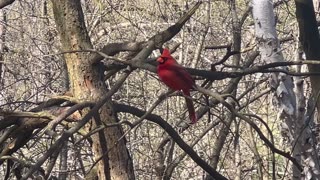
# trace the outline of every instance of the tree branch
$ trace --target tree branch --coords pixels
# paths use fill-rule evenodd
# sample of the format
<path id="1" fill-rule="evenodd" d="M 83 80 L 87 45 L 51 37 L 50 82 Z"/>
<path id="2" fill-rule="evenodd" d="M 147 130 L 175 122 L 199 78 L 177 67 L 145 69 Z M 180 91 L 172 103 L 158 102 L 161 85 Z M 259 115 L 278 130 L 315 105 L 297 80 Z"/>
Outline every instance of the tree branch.
<path id="1" fill-rule="evenodd" d="M 0 9 L 4 8 L 4 7 L 9 5 L 13 3 L 15 0 L 0 0 Z"/>
<path id="2" fill-rule="evenodd" d="M 186 143 L 184 141 L 180 136 L 174 129 L 174 128 L 159 116 L 154 114 L 150 114 L 146 116 L 146 119 L 157 124 L 165 130 L 179 146 L 182 149 L 189 155 L 191 159 L 195 162 L 209 174 L 218 180 L 223 179 L 223 180 L 228 179 L 222 175 L 212 168 L 209 164 L 199 157 L 197 153 Z M 133 107 L 123 104 L 114 104 L 115 110 L 117 112 L 125 112 L 133 114 L 139 117 L 143 116 L 146 112 L 139 109 L 135 107 Z"/>
<path id="3" fill-rule="evenodd" d="M 27 172 L 23 175 L 22 180 L 26 179 L 42 165 L 54 152 L 61 148 L 62 144 L 71 136 L 85 125 L 99 110 L 110 98 L 118 89 L 123 83 L 127 78 L 131 72 L 132 71 L 129 71 L 124 74 L 120 78 L 117 82 L 110 90 L 106 95 L 102 97 L 100 101 L 98 101 L 95 105 L 83 118 L 83 119 L 78 122 L 75 126 L 64 132 L 61 135 L 54 143 L 37 161 L 29 170 L 28 172 Z"/>
<path id="4" fill-rule="evenodd" d="M 204 94 L 211 96 L 216 99 L 221 103 L 232 113 L 239 118 L 243 120 L 251 126 L 258 134 L 261 140 L 263 140 L 266 145 L 274 152 L 285 157 L 291 161 L 301 172 L 302 170 L 302 168 L 295 158 L 292 157 L 289 152 L 284 152 L 275 147 L 274 144 L 269 141 L 267 137 L 264 136 L 264 135 L 257 125 L 247 117 L 244 115 L 237 112 L 230 104 L 225 101 L 223 97 L 216 93 L 210 91 L 201 87 L 195 87 L 197 88 L 195 89 Z"/>

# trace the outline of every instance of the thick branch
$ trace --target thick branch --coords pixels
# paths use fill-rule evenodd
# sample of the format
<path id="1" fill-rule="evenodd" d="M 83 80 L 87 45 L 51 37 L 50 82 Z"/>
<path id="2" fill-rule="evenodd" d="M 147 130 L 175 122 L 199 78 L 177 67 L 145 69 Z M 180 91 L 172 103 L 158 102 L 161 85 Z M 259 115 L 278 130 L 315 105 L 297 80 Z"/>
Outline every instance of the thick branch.
<path id="1" fill-rule="evenodd" d="M 4 8 L 4 7 L 9 5 L 13 3 L 15 0 L 0 0 L 0 9 Z"/>
<path id="2" fill-rule="evenodd" d="M 188 72 L 193 75 L 203 77 L 209 80 L 220 80 L 228 78 L 234 78 L 252 74 L 260 72 L 261 73 L 282 72 L 288 75 L 297 76 L 319 76 L 320 74 L 319 72 L 303 73 L 289 72 L 291 71 L 276 69 L 271 69 L 273 68 L 286 66 L 301 65 L 307 64 L 308 65 L 320 65 L 320 61 L 314 60 L 299 60 L 301 61 L 278 62 L 271 63 L 263 65 L 253 66 L 254 67 L 247 68 L 241 71 L 231 72 L 220 72 L 214 71 L 202 70 L 191 68 L 186 68 Z M 124 65 L 128 65 L 134 68 L 138 68 L 147 70 L 151 72 L 156 72 L 156 64 L 152 61 L 148 61 L 148 63 L 142 63 L 136 62 L 146 58 L 146 54 L 141 52 L 139 56 L 139 54 L 134 58 L 130 61 L 126 61 L 122 59 L 110 56 L 102 52 L 91 49 L 85 50 L 79 50 L 64 52 L 63 53 L 86 52 L 92 52 L 96 53 L 105 58 L 108 58 L 117 62 L 123 63 Z M 232 55 L 238 52 L 231 52 L 228 56 Z"/>
<path id="3" fill-rule="evenodd" d="M 120 43 L 116 43 L 110 44 L 105 46 L 101 51 L 102 52 L 109 56 L 115 55 L 119 52 L 124 51 L 137 51 L 141 50 L 141 52 L 133 59 L 137 59 L 139 61 L 132 61 L 138 64 L 142 63 L 151 53 L 153 49 L 159 48 L 167 41 L 168 41 L 172 38 L 178 33 L 179 33 L 184 24 L 189 20 L 202 3 L 203 2 L 199 1 L 184 15 L 173 25 L 171 26 L 167 29 L 157 34 L 152 37 L 146 42 L 138 42 Z M 103 55 L 102 57 L 101 54 L 94 54 L 91 60 L 93 64 L 103 59 Z M 143 49 L 142 50 L 143 47 L 147 47 Z"/>
<path id="4" fill-rule="evenodd" d="M 109 56 L 113 56 L 120 52 L 125 51 L 139 51 L 142 49 L 145 42 L 126 42 L 122 43 L 114 43 L 108 44 L 99 51 Z M 97 62 L 103 59 L 104 57 L 100 54 L 93 54 L 91 58 L 93 62 Z"/>
<path id="5" fill-rule="evenodd" d="M 228 179 L 222 175 L 212 168 L 209 164 L 199 157 L 197 153 L 186 143 L 184 141 L 180 136 L 174 129 L 174 128 L 159 116 L 152 114 L 146 115 L 146 119 L 157 124 L 165 130 L 179 146 L 182 149 L 202 168 L 213 177 L 218 180 L 221 179 Z M 115 110 L 117 112 L 125 112 L 133 114 L 140 117 L 144 115 L 146 111 L 143 111 L 135 107 L 133 107 L 123 104 L 114 104 Z"/>

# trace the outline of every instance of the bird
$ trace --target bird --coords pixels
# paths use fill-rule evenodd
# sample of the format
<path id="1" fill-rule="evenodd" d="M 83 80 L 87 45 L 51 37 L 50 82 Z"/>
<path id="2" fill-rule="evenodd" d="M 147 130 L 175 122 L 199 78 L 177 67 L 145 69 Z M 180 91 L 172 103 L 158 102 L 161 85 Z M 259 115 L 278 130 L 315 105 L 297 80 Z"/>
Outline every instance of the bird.
<path id="1" fill-rule="evenodd" d="M 191 121 L 191 124 L 195 124 L 197 122 L 197 118 L 195 112 L 194 106 L 192 101 L 190 98 L 190 90 L 194 89 L 195 85 L 195 82 L 191 76 L 185 68 L 179 64 L 177 62 L 171 55 L 171 54 L 169 50 L 170 49 L 164 48 L 161 55 L 157 60 L 158 63 L 157 68 L 157 73 L 160 79 L 165 85 L 174 90 L 178 91 L 182 91 L 185 96 L 186 103 L 189 114 L 189 117 Z"/>

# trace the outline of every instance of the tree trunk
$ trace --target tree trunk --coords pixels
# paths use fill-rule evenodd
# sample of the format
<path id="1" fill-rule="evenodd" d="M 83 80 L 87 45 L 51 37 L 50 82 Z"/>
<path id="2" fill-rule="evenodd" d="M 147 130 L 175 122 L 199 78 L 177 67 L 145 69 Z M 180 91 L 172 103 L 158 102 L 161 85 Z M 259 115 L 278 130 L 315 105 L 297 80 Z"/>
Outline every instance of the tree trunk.
<path id="1" fill-rule="evenodd" d="M 261 59 L 267 63 L 278 62 L 283 62 L 284 60 L 283 56 L 280 49 L 280 45 L 278 39 L 275 26 L 276 26 L 276 23 L 273 11 L 273 6 L 272 1 L 266 0 L 253 0 L 253 9 L 252 11 L 255 22 L 255 26 L 256 36 L 258 41 L 259 49 L 261 55 Z M 270 86 L 274 89 L 274 93 L 275 100 L 279 109 L 279 117 L 287 124 L 282 127 L 287 127 L 288 136 L 290 139 L 292 145 L 294 145 L 297 140 L 303 140 L 298 138 L 299 134 L 295 131 L 299 131 L 302 128 L 296 126 L 304 123 L 297 124 L 298 121 L 295 116 L 296 104 L 296 99 L 295 95 L 293 91 L 293 82 L 290 76 L 280 73 L 272 73 L 270 79 Z M 301 149 L 302 143 L 298 143 L 294 150 L 293 155 L 301 165 Z M 300 170 L 293 166 L 293 177 L 299 179 L 301 174 Z M 275 173 L 273 168 L 273 179 L 275 179 Z M 287 70 L 287 67 L 282 67 L 286 70 Z"/>
<path id="2" fill-rule="evenodd" d="M 5 52 L 5 42 L 6 26 L 7 21 L 6 18 L 6 10 L 2 9 L 0 11 L 0 18 L 3 23 L 0 24 L 0 87 L 4 87 L 2 86 L 6 83 L 4 83 L 4 77 L 3 79 L 4 73 L 4 66 L 3 68 L 4 60 L 3 55 Z"/>
<path id="3" fill-rule="evenodd" d="M 285 125 L 282 127 L 287 127 L 288 136 L 293 148 L 293 157 L 301 164 L 305 164 L 304 171 L 302 174 L 297 167 L 293 166 L 293 170 L 292 179 L 300 179 L 304 176 L 310 175 L 314 178 L 319 178 L 316 174 L 318 167 L 316 159 L 317 157 L 308 152 L 312 151 L 312 146 L 309 139 L 310 135 L 306 130 L 305 123 L 306 118 L 305 111 L 305 99 L 303 93 L 303 82 L 296 78 L 294 84 L 292 78 L 282 73 L 273 73 L 270 80 L 270 84 L 275 91 L 275 99 L 279 108 L 279 117 L 285 121 Z M 281 52 L 278 38 L 275 27 L 276 23 L 273 11 L 273 5 L 271 1 L 267 0 L 253 0 L 253 15 L 255 22 L 256 37 L 257 37 L 262 60 L 269 63 L 276 62 L 281 62 L 285 61 Z M 305 162 L 308 160 L 316 164 L 316 167 L 310 167 L 315 165 L 314 164 Z M 283 67 L 284 70 L 287 70 L 287 67 Z M 308 32 L 307 38 L 311 32 Z M 308 52 L 311 47 L 309 46 Z M 317 87 L 313 88 L 317 90 Z"/>
<path id="4" fill-rule="evenodd" d="M 217 169 L 219 160 L 220 159 L 220 155 L 223 148 L 229 132 L 231 125 L 235 120 L 235 116 L 231 114 L 228 114 L 219 133 L 218 137 L 214 143 L 213 148 L 212 154 L 210 156 L 210 165 L 215 169 Z M 236 4 L 234 0 L 231 0 L 230 3 L 231 12 L 232 16 L 232 21 L 233 43 L 233 51 L 236 51 L 240 52 L 241 48 L 241 24 L 240 24 L 237 12 Z M 237 139 L 235 139 L 234 154 L 234 163 L 236 167 L 236 171 L 235 178 L 238 179 L 241 177 L 241 157 L 238 150 L 240 149 L 240 143 L 239 145 Z M 240 80 L 240 78 L 235 78 L 230 81 L 230 85 L 228 89 L 232 89 L 233 90 L 229 93 L 233 95 L 232 96 L 236 97 L 238 84 Z M 239 66 L 240 61 L 241 57 L 240 54 L 237 54 L 233 56 L 232 62 L 235 67 Z M 211 176 L 207 175 L 205 179 L 210 180 L 214 179 Z M 240 123 L 235 123 L 236 128 L 238 128 L 239 124 Z M 230 102 L 234 108 L 235 105 L 234 102 Z"/>
<path id="5" fill-rule="evenodd" d="M 233 43 L 233 51 L 241 52 L 241 26 L 238 15 L 237 10 L 236 1 L 234 0 L 230 0 L 230 4 L 232 20 Z M 236 168 L 235 176 L 235 180 L 240 180 L 242 176 L 242 168 L 241 159 L 240 146 L 241 148 L 239 130 L 241 121 L 237 121 L 235 116 L 231 114 L 231 119 L 233 119 L 235 127 L 234 148 L 234 165 Z M 240 53 L 233 55 L 233 66 L 238 67 L 240 63 L 241 57 Z M 236 97 L 237 93 L 238 86 L 237 85 L 232 93 L 232 96 Z M 234 102 L 230 102 L 230 105 L 231 103 L 234 109 L 236 105 Z M 237 68 L 234 68 L 234 71 L 237 71 Z"/>
<path id="6" fill-rule="evenodd" d="M 60 154 L 60 158 L 59 171 L 59 175 L 58 179 L 61 180 L 66 180 L 67 178 L 68 172 L 67 174 L 68 166 L 67 162 L 68 160 L 68 142 L 65 142 L 62 147 Z"/>
<path id="7" fill-rule="evenodd" d="M 307 59 L 310 60 L 319 60 L 320 58 L 320 40 L 319 33 L 316 20 L 313 4 L 313 2 L 309 0 L 295 0 L 296 8 L 296 16 L 298 21 L 299 27 L 299 37 L 304 51 Z M 311 76 L 310 79 L 312 87 L 312 91 L 314 99 L 318 94 L 320 89 L 320 80 L 318 76 Z M 319 72 L 320 66 L 320 65 L 308 65 L 309 71 L 312 72 Z M 320 120 L 320 99 L 319 100 L 318 98 L 317 103 L 318 119 L 317 117 L 318 123 Z"/>
<path id="8" fill-rule="evenodd" d="M 295 0 L 296 8 L 296 16 L 298 21 L 299 29 L 299 35 L 300 41 L 302 48 L 305 53 L 307 60 L 320 60 L 320 42 L 319 31 L 317 25 L 313 3 L 312 1 L 308 0 Z M 313 112 L 309 113 L 309 112 L 312 107 L 309 107 L 306 115 L 310 118 L 305 118 L 307 122 L 304 132 L 306 132 L 303 148 L 302 156 L 304 160 L 305 167 L 304 168 L 305 179 L 309 179 L 312 178 L 316 179 L 320 179 L 319 171 L 320 169 L 320 165 L 318 159 L 318 154 L 317 143 L 315 137 L 316 137 L 313 131 L 311 131 L 313 124 Z M 320 90 L 320 80 L 318 76 L 311 76 L 310 78 L 312 90 L 312 95 L 313 101 L 316 101 L 316 105 L 318 118 L 317 116 L 318 124 L 320 120 L 320 99 L 318 98 Z M 296 88 L 297 92 L 303 93 L 303 81 L 297 79 Z M 319 72 L 320 65 L 308 65 L 309 72 L 313 73 L 315 72 Z"/>
<path id="9" fill-rule="evenodd" d="M 94 154 L 95 160 L 100 160 L 97 164 L 97 173 L 99 179 L 109 179 L 118 180 L 134 179 L 133 164 L 125 144 L 125 138 L 121 138 L 123 134 L 121 127 L 113 127 L 104 129 L 92 135 L 93 142 L 92 149 Z M 70 91 L 80 102 L 87 101 L 97 102 L 103 95 L 107 93 L 107 89 L 103 80 L 103 72 L 99 63 L 94 63 L 90 59 L 90 54 L 83 52 L 78 52 L 76 53 L 68 53 L 64 54 L 67 67 L 70 84 Z M 52 0 L 54 15 L 62 46 L 62 51 L 70 51 L 86 49 L 92 49 L 92 45 L 86 29 L 85 23 L 80 1 L 74 0 Z M 108 124 L 116 122 L 111 105 L 111 100 L 100 109 L 99 114 L 95 115 L 92 121 L 92 130 L 103 124 Z"/>

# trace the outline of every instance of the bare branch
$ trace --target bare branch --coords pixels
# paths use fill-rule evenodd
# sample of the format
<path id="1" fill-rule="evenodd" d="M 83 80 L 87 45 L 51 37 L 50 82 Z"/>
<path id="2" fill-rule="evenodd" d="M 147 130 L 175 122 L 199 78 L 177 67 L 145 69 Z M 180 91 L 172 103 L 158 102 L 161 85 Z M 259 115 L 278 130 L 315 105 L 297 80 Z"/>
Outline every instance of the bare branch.
<path id="1" fill-rule="evenodd" d="M 62 134 L 48 150 L 44 153 L 42 157 L 40 157 L 37 161 L 27 173 L 23 175 L 22 179 L 26 179 L 42 165 L 47 159 L 49 157 L 56 151 L 60 149 L 64 142 L 71 136 L 86 124 L 98 111 L 120 87 L 132 71 L 128 71 L 128 72 L 123 74 L 122 76 L 114 86 L 110 90 L 106 95 L 102 97 L 100 101 L 98 101 L 95 105 L 83 118 L 83 119 L 78 122 L 75 126 L 64 132 Z"/>
<path id="2" fill-rule="evenodd" d="M 213 177 L 218 180 L 223 179 L 228 179 L 222 175 L 212 168 L 209 164 L 199 157 L 199 155 L 187 144 L 184 141 L 180 136 L 173 128 L 173 127 L 164 120 L 159 116 L 152 114 L 146 115 L 146 119 L 157 124 L 165 130 L 172 138 L 178 145 L 178 146 L 186 152 L 190 157 L 195 162 L 209 174 Z M 144 116 L 145 112 L 135 107 L 133 107 L 123 104 L 115 104 L 115 109 L 118 113 L 120 109 L 122 111 L 120 112 L 125 112 L 133 114 L 139 117 Z"/>
<path id="3" fill-rule="evenodd" d="M 211 96 L 216 99 L 226 107 L 227 107 L 229 111 L 239 118 L 243 120 L 249 124 L 258 134 L 259 136 L 270 149 L 274 152 L 285 157 L 291 161 L 298 169 L 302 171 L 302 168 L 295 158 L 292 157 L 289 152 L 284 152 L 275 147 L 273 143 L 268 140 L 268 139 L 262 132 L 257 125 L 248 118 L 242 114 L 238 113 L 230 104 L 225 101 L 223 97 L 216 93 L 210 91 L 201 87 L 196 87 L 196 89 L 200 92 L 205 94 Z"/>

